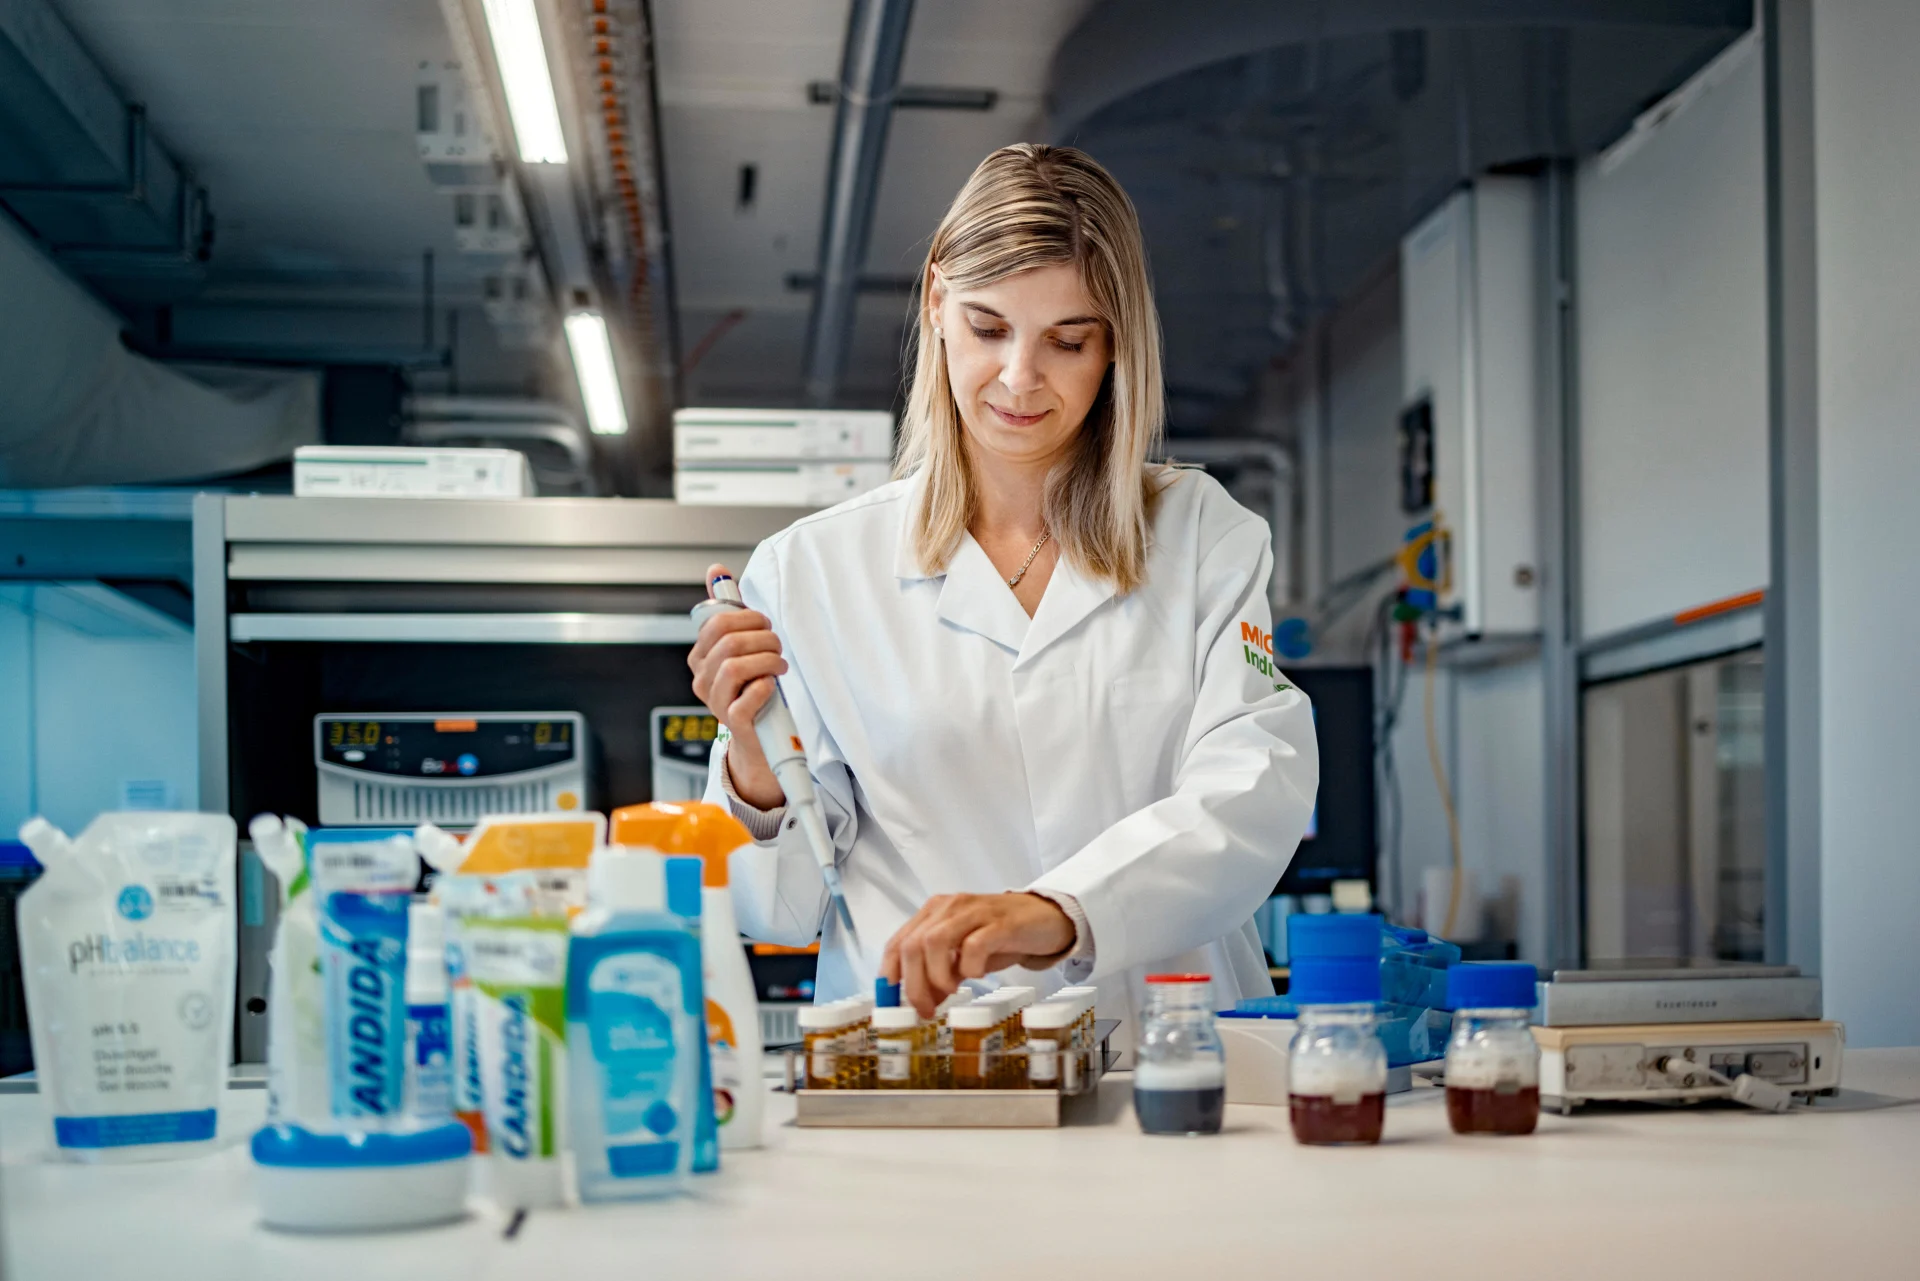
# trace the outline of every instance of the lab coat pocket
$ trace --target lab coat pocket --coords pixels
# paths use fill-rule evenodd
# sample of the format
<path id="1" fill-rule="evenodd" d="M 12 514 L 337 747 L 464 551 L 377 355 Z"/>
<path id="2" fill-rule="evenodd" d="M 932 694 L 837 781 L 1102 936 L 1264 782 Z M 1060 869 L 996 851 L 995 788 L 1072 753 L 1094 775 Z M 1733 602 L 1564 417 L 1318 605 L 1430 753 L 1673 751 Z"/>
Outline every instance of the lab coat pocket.
<path id="1" fill-rule="evenodd" d="M 1106 699 L 1112 713 L 1116 767 L 1115 776 L 1123 782 L 1129 809 L 1138 809 L 1170 794 L 1181 741 L 1190 708 L 1191 694 L 1187 682 L 1174 672 L 1149 670 L 1125 673 L 1111 683 Z"/>

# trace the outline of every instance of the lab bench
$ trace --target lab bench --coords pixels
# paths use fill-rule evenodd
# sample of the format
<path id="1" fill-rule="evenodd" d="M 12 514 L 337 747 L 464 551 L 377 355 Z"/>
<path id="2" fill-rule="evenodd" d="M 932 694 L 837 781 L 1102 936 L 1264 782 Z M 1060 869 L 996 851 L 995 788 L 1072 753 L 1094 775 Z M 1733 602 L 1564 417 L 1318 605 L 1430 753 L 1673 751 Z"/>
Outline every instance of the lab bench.
<path id="1" fill-rule="evenodd" d="M 1307 1149 L 1293 1144 L 1284 1110 L 1232 1104 L 1218 1138 L 1146 1138 L 1136 1130 L 1125 1073 L 1104 1080 L 1094 1121 L 1051 1131 L 800 1130 L 792 1126 L 792 1098 L 775 1094 L 764 1149 L 725 1155 L 722 1171 L 682 1199 L 531 1213 L 513 1234 L 489 1207 L 445 1228 L 357 1237 L 298 1237 L 257 1227 L 244 1135 L 260 1122 L 266 1099 L 261 1089 L 231 1090 L 221 1128 L 231 1146 L 185 1162 L 97 1167 L 53 1163 L 37 1095 L 0 1095 L 0 1204 L 7 1276 L 21 1281 L 119 1275 L 211 1281 L 420 1281 L 603 1276 L 890 1278 L 1283 1276 L 1300 1280 L 1389 1274 L 1424 1280 L 1659 1276 L 1913 1278 L 1920 1255 L 1920 1108 L 1775 1116 L 1728 1108 L 1589 1110 L 1568 1118 L 1548 1115 L 1529 1139 L 1458 1138 L 1449 1132 L 1439 1090 L 1422 1089 L 1393 1100 L 1379 1148 Z M 1849 1053 L 1842 1106 L 1862 1096 L 1920 1097 L 1920 1048 Z"/>

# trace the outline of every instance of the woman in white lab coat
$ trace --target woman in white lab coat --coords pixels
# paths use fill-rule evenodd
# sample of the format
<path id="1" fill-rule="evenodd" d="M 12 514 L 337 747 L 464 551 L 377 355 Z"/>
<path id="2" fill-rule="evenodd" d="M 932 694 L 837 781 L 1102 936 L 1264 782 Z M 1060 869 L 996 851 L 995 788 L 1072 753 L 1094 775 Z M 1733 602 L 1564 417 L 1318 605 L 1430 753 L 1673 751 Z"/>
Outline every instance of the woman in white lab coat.
<path id="1" fill-rule="evenodd" d="M 749 608 L 707 621 L 690 656 L 696 693 L 726 726 L 712 765 L 708 799 L 731 805 L 757 839 L 732 857 L 730 879 L 743 932 L 790 946 L 822 938 L 816 1000 L 869 991 L 875 972 L 898 978 L 923 1014 L 966 979 L 994 975 L 1051 989 L 1066 981 L 1099 983 L 1102 1009 L 1128 1019 L 1149 971 L 1208 972 L 1219 1004 L 1273 991 L 1251 917 L 1284 872 L 1312 811 L 1319 767 L 1309 704 L 1271 662 L 1269 529 L 1203 473 L 1148 464 L 1163 421 L 1160 336 L 1136 214 L 1118 184 L 1083 152 L 1023 144 L 993 152 L 972 175 L 935 233 L 927 259 L 898 480 L 795 524 L 758 547 L 739 584 Z M 779 677 L 810 759 L 864 954 L 830 914 L 822 879 L 750 726 Z"/>

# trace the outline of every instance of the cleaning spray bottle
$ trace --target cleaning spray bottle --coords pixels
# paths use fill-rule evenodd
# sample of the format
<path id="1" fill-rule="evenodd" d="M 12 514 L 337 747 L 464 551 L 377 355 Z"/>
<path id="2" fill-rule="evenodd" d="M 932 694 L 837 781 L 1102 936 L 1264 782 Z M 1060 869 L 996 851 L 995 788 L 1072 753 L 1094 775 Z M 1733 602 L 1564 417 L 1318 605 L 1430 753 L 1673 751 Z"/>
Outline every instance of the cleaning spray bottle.
<path id="1" fill-rule="evenodd" d="M 755 985 L 739 935 L 728 882 L 728 861 L 732 851 L 752 843 L 744 826 L 722 808 L 702 802 L 657 803 L 624 807 L 611 814 L 610 845 L 700 858 L 703 867 L 700 922 L 707 1041 L 711 1066 L 713 1106 L 722 1149 L 733 1150 L 758 1147 L 763 1139 L 765 1092 L 760 1076 L 763 1049 Z"/>

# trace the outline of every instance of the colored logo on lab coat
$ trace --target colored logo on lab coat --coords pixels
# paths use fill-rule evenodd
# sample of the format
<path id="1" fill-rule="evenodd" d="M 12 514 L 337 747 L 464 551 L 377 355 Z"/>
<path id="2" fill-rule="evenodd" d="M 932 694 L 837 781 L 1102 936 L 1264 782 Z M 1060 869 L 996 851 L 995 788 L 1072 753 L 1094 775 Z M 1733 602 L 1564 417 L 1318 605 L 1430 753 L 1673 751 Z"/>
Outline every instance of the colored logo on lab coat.
<path id="1" fill-rule="evenodd" d="M 1275 679 L 1280 674 L 1272 661 L 1273 639 L 1271 634 L 1247 622 L 1241 621 L 1240 628 L 1244 659 L 1249 665 L 1272 682 L 1274 691 L 1282 691 L 1292 688 L 1291 684 Z"/>

